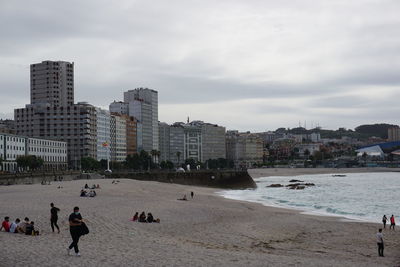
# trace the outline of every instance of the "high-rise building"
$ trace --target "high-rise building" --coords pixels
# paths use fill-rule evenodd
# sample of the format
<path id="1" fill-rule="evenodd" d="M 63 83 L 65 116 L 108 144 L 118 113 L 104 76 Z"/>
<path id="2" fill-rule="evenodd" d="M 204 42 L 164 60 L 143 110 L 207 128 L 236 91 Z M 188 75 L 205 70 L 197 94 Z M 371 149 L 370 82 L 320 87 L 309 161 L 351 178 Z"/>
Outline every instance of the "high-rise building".
<path id="1" fill-rule="evenodd" d="M 30 68 L 31 72 L 30 76 L 31 84 L 31 104 L 41 104 L 48 103 L 54 106 L 70 106 L 74 104 L 74 64 L 69 62 L 59 61 L 44 61 L 40 63 L 31 64 Z"/>
<path id="2" fill-rule="evenodd" d="M 127 143 L 126 118 L 119 114 L 115 113 L 111 114 L 111 121 L 110 125 L 111 131 L 111 147 L 110 145 L 111 151 L 111 159 L 112 161 L 121 162 L 125 161 L 125 160 L 127 156 Z"/>
<path id="3" fill-rule="evenodd" d="M 99 108 L 94 108 L 96 109 L 97 131 L 97 161 L 110 159 L 110 144 L 111 140 L 110 133 L 111 129 L 110 128 L 110 124 L 111 116 L 109 111 Z"/>
<path id="4" fill-rule="evenodd" d="M 119 101 L 114 101 L 109 105 L 109 109 L 111 113 L 115 113 L 128 115 L 128 103 L 123 102 Z"/>
<path id="5" fill-rule="evenodd" d="M 79 169 L 81 166 L 80 162 L 82 157 L 88 157 L 97 158 L 97 123 L 95 107 L 85 102 L 74 104 L 74 88 L 73 63 L 58 61 L 44 61 L 41 63 L 31 65 L 31 104 L 26 105 L 26 108 L 14 109 L 15 130 L 18 135 L 62 141 L 68 142 L 68 163 L 70 168 Z"/>
<path id="6" fill-rule="evenodd" d="M 128 112 L 129 116 L 135 117 L 138 121 L 137 129 L 138 131 L 137 139 L 138 146 L 138 150 L 144 150 L 150 153 L 152 149 L 153 150 L 159 150 L 159 146 L 158 113 L 158 92 L 154 90 L 146 88 L 136 88 L 138 89 L 131 90 L 124 92 L 124 102 L 128 104 Z"/>

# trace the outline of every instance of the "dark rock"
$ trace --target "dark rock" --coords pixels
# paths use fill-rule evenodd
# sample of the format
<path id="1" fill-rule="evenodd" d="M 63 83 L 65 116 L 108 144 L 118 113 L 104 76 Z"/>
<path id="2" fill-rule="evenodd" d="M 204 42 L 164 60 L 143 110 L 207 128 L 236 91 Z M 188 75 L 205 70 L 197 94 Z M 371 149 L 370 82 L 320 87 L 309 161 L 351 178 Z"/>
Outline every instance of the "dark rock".
<path id="1" fill-rule="evenodd" d="M 283 187 L 283 185 L 281 184 L 272 184 L 268 186 L 265 187 L 271 187 L 275 188 L 279 187 Z"/>
<path id="2" fill-rule="evenodd" d="M 313 183 L 306 183 L 303 185 L 308 186 L 315 186 L 315 184 Z"/>
<path id="3" fill-rule="evenodd" d="M 291 183 L 304 182 L 304 181 L 293 179 L 289 181 Z"/>

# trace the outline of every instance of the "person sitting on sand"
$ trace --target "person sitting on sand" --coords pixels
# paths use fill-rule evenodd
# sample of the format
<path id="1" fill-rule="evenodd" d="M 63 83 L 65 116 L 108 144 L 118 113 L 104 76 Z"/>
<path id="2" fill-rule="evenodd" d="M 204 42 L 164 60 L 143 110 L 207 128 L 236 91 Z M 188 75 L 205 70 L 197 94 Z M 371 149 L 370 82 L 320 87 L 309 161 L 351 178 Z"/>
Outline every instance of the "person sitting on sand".
<path id="1" fill-rule="evenodd" d="M 4 219 L 4 220 L 1 225 L 0 230 L 0 232 L 3 228 L 5 232 L 9 232 L 10 231 L 10 227 L 9 218 L 7 215 Z"/>
<path id="2" fill-rule="evenodd" d="M 100 185 L 98 184 L 97 183 L 96 189 L 100 189 Z"/>
<path id="3" fill-rule="evenodd" d="M 145 224 L 146 220 L 146 216 L 144 211 L 140 214 L 139 218 L 139 222 L 144 222 Z"/>
<path id="4" fill-rule="evenodd" d="M 148 213 L 147 217 L 147 221 L 148 223 L 152 223 L 154 220 L 154 218 L 152 214 L 150 213 Z"/>
<path id="5" fill-rule="evenodd" d="M 17 229 L 19 222 L 20 224 L 20 220 L 18 217 L 10 226 L 10 233 L 18 233 Z"/>
<path id="6" fill-rule="evenodd" d="M 80 197 L 86 197 L 87 196 L 86 191 L 82 189 L 80 193 Z"/>
<path id="7" fill-rule="evenodd" d="M 18 234 L 19 233 L 24 233 L 26 232 L 26 228 L 29 223 L 29 218 L 25 217 L 23 222 L 20 222 L 17 227 Z"/>
<path id="8" fill-rule="evenodd" d="M 139 217 L 138 212 L 136 212 L 133 217 L 132 220 L 133 221 L 137 221 Z"/>
<path id="9" fill-rule="evenodd" d="M 187 199 L 186 194 L 184 194 L 183 198 L 177 200 L 182 200 L 186 201 Z"/>
<path id="10" fill-rule="evenodd" d="M 90 188 L 89 187 L 87 183 L 86 183 L 84 187 L 86 189 Z"/>
<path id="11" fill-rule="evenodd" d="M 39 235 L 39 231 L 35 230 L 34 226 L 34 222 L 32 220 L 26 227 L 26 229 L 25 234 L 28 235 Z"/>

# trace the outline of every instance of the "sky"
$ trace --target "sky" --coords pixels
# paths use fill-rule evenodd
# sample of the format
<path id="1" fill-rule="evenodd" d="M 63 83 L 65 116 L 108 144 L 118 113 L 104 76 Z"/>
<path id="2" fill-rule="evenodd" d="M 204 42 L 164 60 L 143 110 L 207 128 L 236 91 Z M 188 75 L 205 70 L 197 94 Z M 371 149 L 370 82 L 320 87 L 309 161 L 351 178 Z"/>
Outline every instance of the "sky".
<path id="1" fill-rule="evenodd" d="M 43 0 L 30 1 L 14 0 L 0 0 L 0 118 L 13 118 L 13 109 L 23 107 L 30 102 L 29 65 L 46 60 L 58 60 L 74 62 L 75 88 L 75 102 L 86 101 L 93 105 L 106 108 L 114 100 L 123 100 L 123 92 L 138 87 L 146 87 L 159 91 L 159 120 L 168 123 L 190 120 L 200 120 L 221 125 L 229 129 L 255 132 L 302 126 L 308 128 L 319 126 L 325 129 L 352 128 L 362 124 L 381 123 L 399 124 L 400 74 L 400 1 L 376 0 L 278 0 L 229 0 L 200 0 L 137 1 L 75 0 L 65 1 Z"/>

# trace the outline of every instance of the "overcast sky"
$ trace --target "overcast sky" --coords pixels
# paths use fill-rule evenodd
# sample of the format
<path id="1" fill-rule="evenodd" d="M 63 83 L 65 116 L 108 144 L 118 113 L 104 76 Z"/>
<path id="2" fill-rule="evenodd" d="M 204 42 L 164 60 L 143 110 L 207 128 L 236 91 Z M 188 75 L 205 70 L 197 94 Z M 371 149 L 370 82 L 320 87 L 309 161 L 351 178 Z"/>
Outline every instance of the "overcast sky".
<path id="1" fill-rule="evenodd" d="M 295 127 L 306 122 L 308 128 L 318 125 L 326 129 L 353 128 L 361 124 L 381 122 L 399 124 L 400 74 L 400 1 L 370 0 L 309 0 L 230 0 L 133 1 L 77 0 L 64 1 L 44 0 L 27 1 L 13 0 L 0 0 L 0 118 L 13 118 L 13 108 L 23 107 L 30 102 L 29 87 L 29 64 L 48 60 L 61 60 L 75 62 L 75 101 L 87 101 L 96 106 L 106 107 L 114 100 L 122 100 L 124 91 L 138 87 L 147 87 L 159 91 L 159 120 L 170 123 L 188 119 L 205 121 L 244 131 L 257 131 L 274 130 L 279 127 Z"/>

